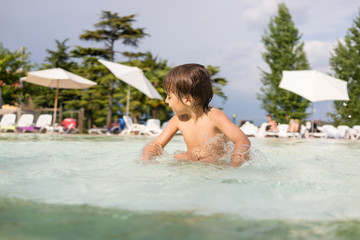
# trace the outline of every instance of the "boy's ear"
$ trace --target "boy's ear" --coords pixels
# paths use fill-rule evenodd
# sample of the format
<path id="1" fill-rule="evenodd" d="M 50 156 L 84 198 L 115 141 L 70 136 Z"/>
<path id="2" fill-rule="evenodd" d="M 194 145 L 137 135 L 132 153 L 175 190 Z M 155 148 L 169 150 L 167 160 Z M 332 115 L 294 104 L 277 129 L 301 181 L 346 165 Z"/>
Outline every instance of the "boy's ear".
<path id="1" fill-rule="evenodd" d="M 191 107 L 189 106 L 192 106 L 192 102 L 193 102 L 191 97 L 187 97 L 187 99 L 186 97 L 184 102 L 187 106 Z"/>

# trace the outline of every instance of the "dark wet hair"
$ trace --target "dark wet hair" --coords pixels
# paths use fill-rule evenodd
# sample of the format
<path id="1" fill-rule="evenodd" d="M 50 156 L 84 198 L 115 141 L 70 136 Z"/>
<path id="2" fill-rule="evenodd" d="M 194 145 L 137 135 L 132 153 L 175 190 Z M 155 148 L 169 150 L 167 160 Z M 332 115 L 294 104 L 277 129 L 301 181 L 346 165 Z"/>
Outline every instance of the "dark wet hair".
<path id="1" fill-rule="evenodd" d="M 182 98 L 191 97 L 194 99 L 193 107 L 201 106 L 204 112 L 207 113 L 210 109 L 209 104 L 213 96 L 212 80 L 209 73 L 205 67 L 199 64 L 185 64 L 176 67 L 170 70 L 164 79 L 163 86 L 166 93 L 174 93 L 182 102 Z"/>

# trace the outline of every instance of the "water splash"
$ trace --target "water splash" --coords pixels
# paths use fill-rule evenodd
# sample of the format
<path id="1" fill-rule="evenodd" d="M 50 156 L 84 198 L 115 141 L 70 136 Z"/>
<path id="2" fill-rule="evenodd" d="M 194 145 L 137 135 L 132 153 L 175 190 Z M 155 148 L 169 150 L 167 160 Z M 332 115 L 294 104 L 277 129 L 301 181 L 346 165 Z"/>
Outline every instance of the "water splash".
<path id="1" fill-rule="evenodd" d="M 240 158 L 248 159 L 242 164 L 245 166 L 249 165 L 252 166 L 269 166 L 269 164 L 264 153 L 260 150 L 254 147 L 245 144 L 241 146 L 234 152 L 235 144 L 230 141 L 223 133 L 212 138 L 209 138 L 208 142 L 201 147 L 202 148 L 197 149 L 195 154 L 185 151 L 181 150 L 177 150 L 172 153 L 164 150 L 162 154 L 155 159 L 154 162 L 173 163 L 175 159 L 177 162 L 181 162 L 183 164 L 190 164 L 195 162 L 202 163 L 207 163 L 221 165 L 229 165 L 233 156 L 238 154 Z"/>

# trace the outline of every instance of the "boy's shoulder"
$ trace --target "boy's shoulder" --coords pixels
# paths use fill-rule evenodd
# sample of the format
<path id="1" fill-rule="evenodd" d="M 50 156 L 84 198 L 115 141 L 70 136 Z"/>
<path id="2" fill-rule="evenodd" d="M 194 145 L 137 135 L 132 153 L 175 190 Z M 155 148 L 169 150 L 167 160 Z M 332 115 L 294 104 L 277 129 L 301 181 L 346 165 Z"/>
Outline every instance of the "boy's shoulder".
<path id="1" fill-rule="evenodd" d="M 225 113 L 221 110 L 217 108 L 212 107 L 212 109 L 211 107 L 208 113 L 208 115 L 214 115 L 223 114 Z"/>
<path id="2" fill-rule="evenodd" d="M 226 115 L 222 110 L 215 108 L 211 108 L 209 112 L 207 114 L 210 119 L 217 119 L 222 116 L 226 116 Z"/>

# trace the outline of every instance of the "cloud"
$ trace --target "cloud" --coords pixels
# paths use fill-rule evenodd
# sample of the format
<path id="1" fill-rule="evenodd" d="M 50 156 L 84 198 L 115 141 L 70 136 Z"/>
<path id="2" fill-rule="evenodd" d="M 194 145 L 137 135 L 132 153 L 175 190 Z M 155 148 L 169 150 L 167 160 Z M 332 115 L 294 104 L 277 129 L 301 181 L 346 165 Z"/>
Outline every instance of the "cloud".
<path id="1" fill-rule="evenodd" d="M 330 1 L 326 0 L 319 0 L 315 1 L 311 0 L 304 0 L 302 1 L 286 1 L 286 2 L 294 21 L 301 32 L 304 33 L 304 38 L 307 39 L 312 38 L 312 39 L 316 38 L 319 40 L 329 40 L 330 38 L 334 41 L 338 38 L 343 36 L 351 25 L 349 25 L 349 20 L 356 18 L 357 12 L 355 6 L 360 7 L 358 0 L 347 0 L 345 5 L 342 0 L 334 0 Z"/>
<path id="2" fill-rule="evenodd" d="M 229 82 L 228 86 L 232 89 L 236 89 L 237 91 L 251 93 L 257 93 L 260 86 L 261 86 L 260 79 L 260 72 L 259 67 L 264 68 L 263 62 L 261 58 L 261 54 L 263 46 L 260 42 L 252 42 L 248 41 L 246 42 L 240 42 L 236 44 L 227 45 L 219 47 L 216 51 L 210 53 L 206 56 L 206 60 L 209 64 L 217 66 L 221 66 L 221 70 L 220 75 L 226 78 Z"/>
<path id="3" fill-rule="evenodd" d="M 261 1 L 252 1 L 249 9 L 245 10 L 244 11 L 242 15 L 242 20 L 247 24 L 256 25 L 263 24 L 265 19 L 267 20 L 271 18 L 270 17 L 276 13 L 277 7 L 277 2 L 279 1 L 273 0 L 263 0 Z"/>
<path id="4" fill-rule="evenodd" d="M 316 41 L 306 41 L 305 44 L 304 49 L 307 55 L 307 58 L 309 62 L 312 69 L 315 69 L 324 72 L 329 72 L 330 68 L 329 63 L 331 55 L 330 54 L 334 47 L 335 43 L 330 42 L 326 41 L 318 41 L 314 40 Z"/>

